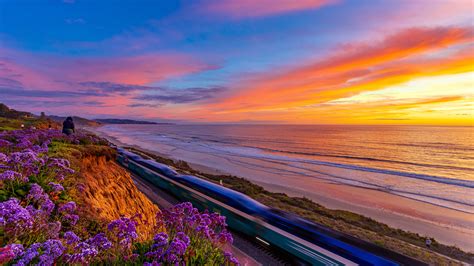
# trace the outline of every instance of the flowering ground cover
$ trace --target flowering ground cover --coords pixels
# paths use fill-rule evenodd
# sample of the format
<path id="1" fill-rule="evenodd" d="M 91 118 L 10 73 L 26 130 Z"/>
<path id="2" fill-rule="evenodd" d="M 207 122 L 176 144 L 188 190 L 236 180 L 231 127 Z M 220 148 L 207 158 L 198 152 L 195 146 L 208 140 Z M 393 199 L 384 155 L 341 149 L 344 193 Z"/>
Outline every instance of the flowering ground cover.
<path id="1" fill-rule="evenodd" d="M 201 213 L 189 203 L 183 203 L 175 206 L 169 210 L 159 211 L 156 216 L 156 227 L 153 239 L 139 240 L 140 231 L 136 228 L 141 218 L 140 214 L 130 217 L 122 217 L 105 225 L 93 220 L 86 215 L 87 211 L 78 207 L 82 187 L 74 179 L 78 167 L 69 161 L 77 151 L 93 153 L 106 150 L 107 142 L 93 135 L 79 133 L 68 137 L 55 130 L 14 130 L 0 132 L 0 264 L 20 265 L 89 264 L 142 265 L 179 265 L 192 264 L 233 265 L 239 263 L 232 255 L 224 250 L 233 240 L 226 227 L 225 217 L 215 213 Z"/>

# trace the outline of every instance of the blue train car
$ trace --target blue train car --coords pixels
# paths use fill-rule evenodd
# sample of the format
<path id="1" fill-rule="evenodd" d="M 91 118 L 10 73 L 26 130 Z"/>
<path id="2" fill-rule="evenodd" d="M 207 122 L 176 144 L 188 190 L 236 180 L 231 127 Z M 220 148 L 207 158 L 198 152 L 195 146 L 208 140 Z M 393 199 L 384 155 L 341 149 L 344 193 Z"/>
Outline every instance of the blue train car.
<path id="1" fill-rule="evenodd" d="M 192 202 L 195 207 L 202 210 L 207 209 L 211 211 L 217 212 L 226 217 L 226 221 L 229 227 L 240 232 L 253 236 L 259 236 L 265 240 L 269 240 L 278 239 L 274 245 L 314 265 L 355 265 L 350 261 L 328 251 L 318 248 L 310 243 L 306 243 L 306 247 L 302 250 L 302 246 L 297 244 L 300 240 L 292 235 L 270 225 L 261 220 L 258 215 L 269 208 L 243 194 L 193 176 L 180 175 L 173 178 L 169 178 L 154 171 L 146 167 L 143 161 L 138 161 L 129 160 L 127 166 L 131 170 L 158 187 L 168 191 L 181 200 Z"/>
<path id="2" fill-rule="evenodd" d="M 418 261 L 356 238 L 340 233 L 297 216 L 277 210 L 271 209 L 241 193 L 191 175 L 181 175 L 168 166 L 151 160 L 145 160 L 133 153 L 123 150 L 119 150 L 118 161 L 127 168 L 156 186 L 168 191 L 182 201 L 190 201 L 196 207 L 202 210 L 206 209 L 220 213 L 225 216 L 230 228 L 260 239 L 284 250 L 305 261 L 315 265 L 426 265 Z"/>
<path id="3" fill-rule="evenodd" d="M 178 173 L 174 170 L 168 166 L 164 164 L 159 163 L 153 160 L 135 160 L 135 161 L 144 166 L 154 171 L 171 178 L 179 176 L 178 175 Z"/>

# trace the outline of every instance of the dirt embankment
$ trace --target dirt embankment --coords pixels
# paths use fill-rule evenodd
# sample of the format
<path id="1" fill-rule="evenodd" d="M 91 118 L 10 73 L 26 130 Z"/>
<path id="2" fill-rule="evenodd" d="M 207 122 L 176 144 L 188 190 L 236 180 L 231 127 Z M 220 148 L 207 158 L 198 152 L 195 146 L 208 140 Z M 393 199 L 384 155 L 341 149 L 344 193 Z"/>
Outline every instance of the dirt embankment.
<path id="1" fill-rule="evenodd" d="M 84 185 L 83 189 L 84 203 L 92 214 L 102 220 L 111 221 L 123 216 L 130 217 L 136 214 L 141 214 L 141 223 L 138 231 L 142 233 L 140 239 L 149 239 L 155 224 L 155 218 L 158 208 L 144 195 L 138 190 L 132 180 L 130 173 L 125 170 L 112 160 L 108 160 L 105 156 L 88 156 L 81 159 L 81 171 L 80 175 Z"/>
<path id="2" fill-rule="evenodd" d="M 138 190 L 133 181 L 130 173 L 116 163 L 116 151 L 105 145 L 100 145 L 86 144 L 82 145 L 68 144 L 60 142 L 54 142 L 50 145 L 49 154 L 50 157 L 68 159 L 76 173 L 65 180 L 65 187 L 67 187 L 69 200 L 75 201 L 78 205 L 79 209 L 79 214 L 84 218 L 79 220 L 79 227 L 85 228 L 84 235 L 94 235 L 95 233 L 102 232 L 110 221 L 120 218 L 121 216 L 130 217 L 140 213 L 141 217 L 138 228 L 140 240 L 151 239 L 153 234 L 153 230 L 156 223 L 156 213 L 160 210 L 147 197 Z"/>

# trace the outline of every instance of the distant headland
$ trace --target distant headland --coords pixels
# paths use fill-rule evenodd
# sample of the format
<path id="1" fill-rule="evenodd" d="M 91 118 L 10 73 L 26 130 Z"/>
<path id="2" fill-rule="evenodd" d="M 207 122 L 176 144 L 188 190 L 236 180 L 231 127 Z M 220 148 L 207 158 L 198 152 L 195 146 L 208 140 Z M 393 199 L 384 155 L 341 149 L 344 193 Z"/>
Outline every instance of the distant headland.
<path id="1" fill-rule="evenodd" d="M 94 119 L 94 121 L 104 124 L 173 124 L 171 123 L 162 123 L 147 121 L 136 120 L 126 119 Z"/>

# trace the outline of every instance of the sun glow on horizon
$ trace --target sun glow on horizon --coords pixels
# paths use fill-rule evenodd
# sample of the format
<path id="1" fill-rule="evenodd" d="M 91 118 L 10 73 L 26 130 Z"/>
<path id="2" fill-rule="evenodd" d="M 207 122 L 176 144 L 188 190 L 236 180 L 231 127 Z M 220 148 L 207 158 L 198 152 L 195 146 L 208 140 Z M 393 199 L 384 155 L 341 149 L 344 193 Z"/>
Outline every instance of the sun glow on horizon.
<path id="1" fill-rule="evenodd" d="M 377 120 L 389 120 L 412 124 L 423 124 L 435 121 L 442 122 L 439 124 L 466 125 L 473 125 L 474 119 L 474 72 L 468 72 L 466 73 L 420 78 L 398 85 L 385 88 L 380 90 L 361 93 L 357 95 L 328 102 L 329 105 L 338 106 L 351 106 L 351 108 L 362 114 L 359 118 Z M 360 112 L 364 110 L 370 110 L 370 112 Z"/>
<path id="2" fill-rule="evenodd" d="M 67 5 L 58 0 L 49 7 L 12 2 L 2 5 L 3 17 L 0 23 L 0 89 L 1 101 L 17 109 L 38 113 L 82 115 L 90 118 L 101 117 L 161 119 L 194 122 L 247 122 L 309 124 L 398 124 L 473 125 L 474 35 L 472 1 L 429 1 L 405 1 L 355 2 L 340 0 L 296 1 L 204 1 L 198 0 L 199 5 L 177 4 L 171 1 L 132 5 L 124 2 L 113 6 L 101 3 L 92 11 L 87 3 L 79 1 Z M 50 19 L 38 19 L 33 23 L 22 18 L 29 14 L 43 14 Z M 38 34 L 38 29 L 48 29 L 48 34 Z M 130 9 L 134 10 L 140 16 L 130 16 Z M 104 9 L 115 16 L 104 15 Z"/>

